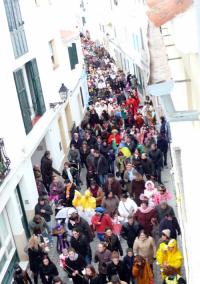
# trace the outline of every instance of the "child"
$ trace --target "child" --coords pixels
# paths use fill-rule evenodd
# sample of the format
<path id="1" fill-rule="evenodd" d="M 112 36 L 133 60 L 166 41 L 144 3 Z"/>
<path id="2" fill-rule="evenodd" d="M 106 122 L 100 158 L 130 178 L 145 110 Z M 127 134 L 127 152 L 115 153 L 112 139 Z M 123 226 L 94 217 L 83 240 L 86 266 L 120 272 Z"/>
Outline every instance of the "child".
<path id="1" fill-rule="evenodd" d="M 112 221 L 113 228 L 112 230 L 114 234 L 118 236 L 119 240 L 120 238 L 121 229 L 122 227 L 121 222 L 123 221 L 123 217 L 121 217 L 116 213 L 118 212 L 115 212 L 112 217 L 111 219 Z"/>
<path id="2" fill-rule="evenodd" d="M 159 205 L 162 201 L 166 201 L 165 202 L 169 201 L 172 197 L 171 193 L 166 191 L 166 187 L 163 185 L 159 185 L 161 186 L 157 189 L 160 191 L 156 192 L 156 194 L 154 196 L 154 203 L 155 205 Z"/>
<path id="3" fill-rule="evenodd" d="M 62 254 L 59 255 L 59 263 L 60 267 L 62 267 L 65 271 L 66 265 L 66 260 L 68 257 L 68 249 L 64 248 L 62 251 Z"/>
<path id="4" fill-rule="evenodd" d="M 127 272 L 127 280 L 129 284 L 131 283 L 134 284 L 134 279 L 132 275 L 132 269 L 134 261 L 133 249 L 132 248 L 128 248 L 127 251 L 127 253 L 125 257 L 124 255 L 123 262 Z"/>

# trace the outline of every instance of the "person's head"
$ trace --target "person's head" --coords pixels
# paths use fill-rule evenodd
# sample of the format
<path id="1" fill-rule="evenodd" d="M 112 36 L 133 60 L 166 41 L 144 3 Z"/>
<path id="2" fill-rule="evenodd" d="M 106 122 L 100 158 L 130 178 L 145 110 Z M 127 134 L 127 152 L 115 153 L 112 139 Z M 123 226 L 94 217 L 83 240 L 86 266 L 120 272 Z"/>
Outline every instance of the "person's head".
<path id="1" fill-rule="evenodd" d="M 132 257 L 133 257 L 133 249 L 131 248 L 127 248 L 126 253 L 127 251 L 127 256 Z"/>
<path id="2" fill-rule="evenodd" d="M 163 185 L 159 185 L 161 186 L 157 189 L 159 189 L 159 193 L 162 195 L 166 193 L 166 187 Z"/>
<path id="3" fill-rule="evenodd" d="M 100 136 L 97 137 L 97 141 L 100 145 L 102 141 L 102 140 Z"/>
<path id="4" fill-rule="evenodd" d="M 97 215 L 101 215 L 100 216 L 105 212 L 105 209 L 102 207 L 96 207 L 95 211 Z"/>
<path id="5" fill-rule="evenodd" d="M 76 253 L 74 249 L 73 248 L 69 248 L 68 250 L 68 254 L 70 259 L 74 259 Z"/>
<path id="6" fill-rule="evenodd" d="M 171 239 L 168 244 L 168 251 L 172 252 L 176 252 L 177 248 L 177 243 L 175 239 Z"/>
<path id="7" fill-rule="evenodd" d="M 42 217 L 38 214 L 36 214 L 33 219 L 33 221 L 37 224 L 38 224 L 42 221 Z"/>
<path id="8" fill-rule="evenodd" d="M 39 246 L 39 239 L 37 235 L 33 234 L 29 240 L 28 245 L 29 248 L 32 249 L 36 249 L 37 250 Z"/>
<path id="9" fill-rule="evenodd" d="M 68 256 L 68 249 L 67 248 L 63 248 L 62 252 L 64 256 Z"/>
<path id="10" fill-rule="evenodd" d="M 111 258 L 113 263 L 116 265 L 119 263 L 119 256 L 118 252 L 114 251 L 113 250 Z"/>
<path id="11" fill-rule="evenodd" d="M 120 279 L 118 275 L 113 275 L 111 278 L 111 283 L 114 284 L 120 284 L 121 283 Z"/>
<path id="12" fill-rule="evenodd" d="M 79 135 L 76 131 L 73 135 L 73 137 L 76 141 L 77 139 L 78 141 Z"/>
<path id="13" fill-rule="evenodd" d="M 85 275 L 90 277 L 91 278 L 95 277 L 96 276 L 96 272 L 94 266 L 90 264 L 86 266 L 85 271 Z"/>
<path id="14" fill-rule="evenodd" d="M 51 158 L 51 156 L 50 151 L 46 151 L 44 154 L 44 157 L 49 158 L 47 159 Z"/>
<path id="15" fill-rule="evenodd" d="M 65 162 L 64 164 L 64 168 L 67 169 L 70 167 L 70 163 L 69 162 Z"/>
<path id="16" fill-rule="evenodd" d="M 166 201 L 161 201 L 160 206 L 161 209 L 165 210 L 167 207 L 168 206 Z"/>
<path id="17" fill-rule="evenodd" d="M 138 238 L 142 241 L 144 241 L 148 238 L 148 234 L 143 230 L 141 230 L 138 235 Z"/>
<path id="18" fill-rule="evenodd" d="M 160 117 L 161 123 L 162 123 L 166 121 L 164 116 L 162 116 Z"/>
<path id="19" fill-rule="evenodd" d="M 141 207 L 142 209 L 146 209 L 148 206 L 148 200 L 142 200 L 141 203 Z"/>
<path id="20" fill-rule="evenodd" d="M 173 217 L 173 215 L 169 213 L 165 215 L 165 217 L 168 221 L 172 221 Z"/>
<path id="21" fill-rule="evenodd" d="M 105 231 L 105 236 L 110 237 L 112 236 L 112 230 L 110 228 L 106 228 Z"/>
<path id="22" fill-rule="evenodd" d="M 102 242 L 98 244 L 97 247 L 98 252 L 100 252 L 101 253 L 105 251 L 107 247 L 107 244 L 103 242 Z"/>
<path id="23" fill-rule="evenodd" d="M 53 176 L 52 181 L 52 183 L 57 183 L 58 181 L 58 177 L 57 176 Z"/>
<path id="24" fill-rule="evenodd" d="M 129 196 L 127 192 L 125 192 L 123 193 L 121 198 L 123 202 L 125 202 Z"/>
<path id="25" fill-rule="evenodd" d="M 166 241 L 170 239 L 171 231 L 168 229 L 166 229 L 162 231 L 162 233 L 161 237 L 163 241 Z"/>
<path id="26" fill-rule="evenodd" d="M 114 196 L 112 191 L 109 191 L 106 195 L 106 199 L 112 199 Z"/>
<path id="27" fill-rule="evenodd" d="M 49 255 L 44 255 L 42 259 L 42 263 L 44 266 L 48 266 L 50 264 L 50 260 L 48 256 Z"/>
<path id="28" fill-rule="evenodd" d="M 78 212 L 73 212 L 69 218 L 70 221 L 74 221 L 75 223 L 78 222 L 79 218 L 79 216 Z"/>
<path id="29" fill-rule="evenodd" d="M 21 274 L 22 273 L 22 269 L 18 263 L 15 265 L 15 274 Z"/>
<path id="30" fill-rule="evenodd" d="M 94 152 L 94 156 L 98 158 L 100 155 L 100 151 L 99 150 L 95 150 Z"/>
<path id="31" fill-rule="evenodd" d="M 164 270 L 164 274 L 167 276 L 176 276 L 177 274 L 177 269 L 171 266 L 167 266 Z"/>
<path id="32" fill-rule="evenodd" d="M 95 188 L 97 184 L 95 180 L 92 180 L 90 183 L 90 188 L 94 189 Z"/>
<path id="33" fill-rule="evenodd" d="M 108 183 L 112 183 L 114 180 L 114 175 L 111 173 L 109 173 L 108 176 L 107 181 L 108 179 Z"/>
<path id="34" fill-rule="evenodd" d="M 87 143 L 83 143 L 82 146 L 83 150 L 86 150 L 87 148 Z"/>
<path id="35" fill-rule="evenodd" d="M 53 284 L 63 284 L 63 282 L 60 277 L 57 276 L 53 278 Z"/>
<path id="36" fill-rule="evenodd" d="M 152 143 L 151 146 L 151 150 L 156 150 L 157 149 L 157 145 L 154 143 Z"/>
<path id="37" fill-rule="evenodd" d="M 143 160 L 147 160 L 147 154 L 146 153 L 142 153 L 141 158 Z"/>
<path id="38" fill-rule="evenodd" d="M 80 230 L 78 228 L 74 228 L 72 231 L 72 234 L 75 239 L 78 239 L 80 236 Z"/>
<path id="39" fill-rule="evenodd" d="M 134 259 L 134 265 L 139 266 L 137 267 L 143 268 L 144 267 L 146 262 L 144 257 L 140 256 L 141 255 L 136 255 Z"/>
<path id="40" fill-rule="evenodd" d="M 133 165 L 131 163 L 127 163 L 126 166 L 126 170 L 130 171 L 131 169 L 132 171 Z"/>
<path id="41" fill-rule="evenodd" d="M 153 182 L 149 180 L 147 182 L 146 180 L 145 187 L 148 191 L 150 191 L 154 190 L 155 187 Z"/>
<path id="42" fill-rule="evenodd" d="M 131 225 L 134 223 L 134 217 L 131 215 L 130 214 L 127 218 L 128 224 Z"/>

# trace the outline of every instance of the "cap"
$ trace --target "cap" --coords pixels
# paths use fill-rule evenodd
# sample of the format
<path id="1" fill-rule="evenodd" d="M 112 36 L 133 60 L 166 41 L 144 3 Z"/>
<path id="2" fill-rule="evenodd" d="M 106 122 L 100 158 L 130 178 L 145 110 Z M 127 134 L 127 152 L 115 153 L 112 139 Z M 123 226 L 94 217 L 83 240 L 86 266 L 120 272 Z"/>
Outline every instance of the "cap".
<path id="1" fill-rule="evenodd" d="M 100 213 L 101 213 L 101 214 L 105 212 L 105 209 L 102 207 L 97 207 L 95 210 L 95 212 Z"/>
<path id="2" fill-rule="evenodd" d="M 168 237 L 169 238 L 170 238 L 171 232 L 169 229 L 164 229 L 166 230 L 162 230 L 162 234 Z"/>

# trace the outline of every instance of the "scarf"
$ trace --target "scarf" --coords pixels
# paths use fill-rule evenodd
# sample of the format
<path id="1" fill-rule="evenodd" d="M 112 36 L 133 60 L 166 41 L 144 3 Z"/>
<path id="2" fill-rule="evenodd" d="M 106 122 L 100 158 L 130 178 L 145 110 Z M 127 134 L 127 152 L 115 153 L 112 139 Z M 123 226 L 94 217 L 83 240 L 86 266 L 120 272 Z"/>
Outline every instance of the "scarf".
<path id="1" fill-rule="evenodd" d="M 78 258 L 78 254 L 76 253 L 75 252 L 74 257 L 70 257 L 69 255 L 69 259 L 72 261 L 76 261 Z"/>
<path id="2" fill-rule="evenodd" d="M 152 207 L 148 207 L 145 209 L 144 209 L 141 207 L 137 208 L 141 211 L 139 212 L 146 214 L 152 211 L 153 208 Z"/>

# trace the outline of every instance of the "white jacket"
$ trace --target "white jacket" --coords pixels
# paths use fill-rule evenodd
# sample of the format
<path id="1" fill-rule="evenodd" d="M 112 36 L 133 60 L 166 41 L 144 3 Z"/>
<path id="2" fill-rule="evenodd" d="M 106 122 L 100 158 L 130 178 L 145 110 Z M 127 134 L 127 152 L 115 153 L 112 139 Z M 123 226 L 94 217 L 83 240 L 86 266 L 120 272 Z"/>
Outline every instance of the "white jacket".
<path id="1" fill-rule="evenodd" d="M 137 211 L 137 203 L 136 205 L 135 201 L 128 197 L 125 202 L 121 200 L 119 203 L 118 210 L 120 216 L 124 218 L 124 222 L 127 222 L 127 218 L 129 215 L 133 215 L 133 213 Z"/>

